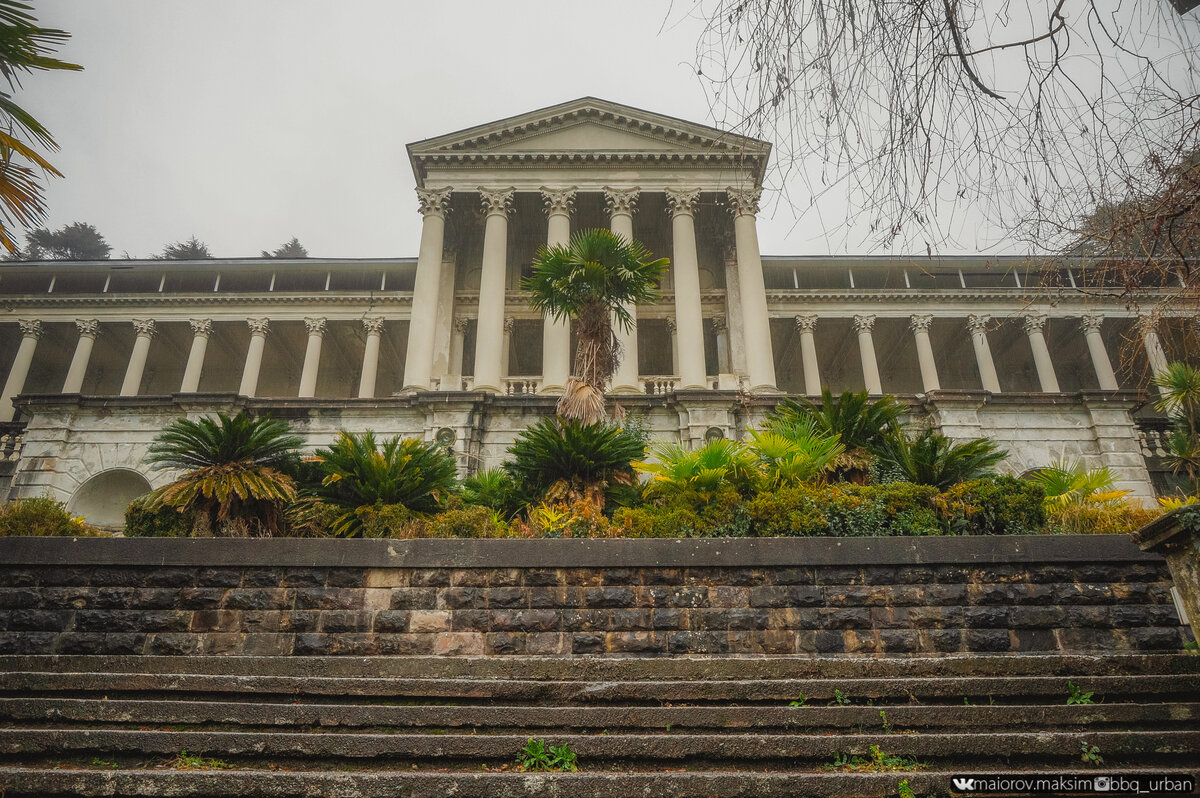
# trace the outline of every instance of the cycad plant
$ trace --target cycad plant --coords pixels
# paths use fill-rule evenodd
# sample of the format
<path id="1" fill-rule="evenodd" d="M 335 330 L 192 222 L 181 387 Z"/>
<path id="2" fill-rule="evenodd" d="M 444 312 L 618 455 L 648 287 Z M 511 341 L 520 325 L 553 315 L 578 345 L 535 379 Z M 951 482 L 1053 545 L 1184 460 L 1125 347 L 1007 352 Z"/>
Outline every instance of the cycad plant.
<path id="1" fill-rule="evenodd" d="M 764 427 L 769 431 L 775 431 L 777 427 L 794 424 L 797 420 L 810 419 L 816 431 L 829 435 L 837 435 L 843 448 L 834 464 L 837 477 L 852 482 L 866 482 L 873 458 L 888 437 L 897 433 L 900 418 L 907 408 L 891 395 L 871 400 L 867 391 L 857 392 L 846 391 L 835 398 L 827 387 L 822 390 L 821 400 L 818 404 L 805 399 L 796 400 L 788 399 L 781 402 L 765 420 Z"/>
<path id="2" fill-rule="evenodd" d="M 975 439 L 961 443 L 955 443 L 945 436 L 927 429 L 914 439 L 900 431 L 886 438 L 878 450 L 880 459 L 901 474 L 904 481 L 931 486 L 944 490 L 957 483 L 993 475 L 995 466 L 1007 457 L 1007 452 L 1000 450 L 995 442 L 987 438 Z"/>
<path id="3" fill-rule="evenodd" d="M 481 470 L 474 474 L 463 479 L 461 483 L 461 497 L 466 504 L 486 507 L 494 510 L 506 519 L 517 514 L 525 502 L 520 488 L 510 474 L 501 466 Z"/>
<path id="4" fill-rule="evenodd" d="M 1086 469 L 1079 460 L 1060 460 L 1029 474 L 1026 478 L 1041 487 L 1045 493 L 1047 506 L 1054 508 L 1083 503 L 1109 503 L 1121 501 L 1130 491 L 1114 489 L 1115 474 L 1107 467 Z"/>
<path id="5" fill-rule="evenodd" d="M 1182 362 L 1173 362 L 1154 378 L 1154 384 L 1162 391 L 1155 408 L 1167 414 L 1173 426 L 1166 439 L 1167 460 L 1175 473 L 1184 473 L 1189 483 L 1189 490 L 1192 495 L 1200 495 L 1200 370 Z"/>
<path id="6" fill-rule="evenodd" d="M 655 259 L 643 245 L 604 229 L 587 229 L 575 233 L 567 246 L 543 247 L 536 253 L 532 274 L 524 283 L 534 309 L 557 321 L 574 320 L 578 342 L 572 375 L 558 404 L 558 414 L 566 419 L 578 419 L 586 423 L 598 423 L 604 419 L 604 395 L 607 383 L 615 371 L 621 357 L 637 354 L 620 352 L 613 330 L 613 322 L 628 330 L 634 324 L 628 306 L 656 301 L 658 282 L 669 264 L 666 258 Z"/>
<path id="7" fill-rule="evenodd" d="M 192 421 L 183 417 L 168 424 L 149 448 L 146 460 L 154 469 L 177 469 L 187 472 L 176 481 L 152 492 L 148 498 L 149 505 L 166 505 L 183 512 L 195 512 L 204 518 L 211 533 L 220 536 L 272 535 L 282 530 L 284 507 L 296 497 L 296 486 L 292 479 L 280 470 L 296 458 L 304 439 L 291 434 L 286 422 L 265 417 L 253 419 L 242 412 L 235 416 L 221 414 Z"/>
<path id="8" fill-rule="evenodd" d="M 457 471 L 454 457 L 437 443 L 393 437 L 378 443 L 373 431 L 356 434 L 342 430 L 331 447 L 316 450 L 324 476 L 321 492 L 326 501 L 340 508 L 343 512 L 332 525 L 332 532 L 339 537 L 355 537 L 361 534 L 362 527 L 359 509 L 379 505 L 401 505 L 417 513 L 436 512 L 456 485 Z"/>
<path id="9" fill-rule="evenodd" d="M 631 462 L 644 457 L 646 441 L 638 431 L 600 423 L 587 424 L 577 419 L 546 418 L 526 429 L 509 449 L 510 459 L 503 467 L 516 483 L 542 501 L 573 503 L 582 501 L 601 507 L 620 492 L 620 488 L 635 485 L 636 479 Z"/>
<path id="10" fill-rule="evenodd" d="M 798 417 L 789 421 L 777 420 L 767 430 L 752 432 L 750 448 L 759 460 L 767 486 L 773 490 L 782 487 L 789 487 L 821 478 L 833 467 L 837 459 L 845 451 L 838 435 L 819 431 L 812 417 Z"/>
<path id="11" fill-rule="evenodd" d="M 661 444 L 650 449 L 655 462 L 637 462 L 634 467 L 652 477 L 645 490 L 646 498 L 667 497 L 684 492 L 694 492 L 707 502 L 723 487 L 729 486 L 743 493 L 749 492 L 761 483 L 758 457 L 742 444 L 720 437 L 693 451 L 677 444 Z"/>

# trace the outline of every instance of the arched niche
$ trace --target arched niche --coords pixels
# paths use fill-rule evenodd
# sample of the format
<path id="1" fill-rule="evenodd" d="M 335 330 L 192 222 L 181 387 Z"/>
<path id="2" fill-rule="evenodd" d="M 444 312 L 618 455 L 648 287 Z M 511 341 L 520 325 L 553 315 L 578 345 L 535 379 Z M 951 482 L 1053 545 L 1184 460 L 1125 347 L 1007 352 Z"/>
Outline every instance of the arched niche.
<path id="1" fill-rule="evenodd" d="M 119 529 L 123 527 L 125 510 L 131 500 L 148 492 L 152 489 L 146 478 L 132 469 L 115 468 L 93 475 L 76 490 L 68 503 L 68 509 L 72 514 L 84 516 L 88 524 L 110 529 Z"/>

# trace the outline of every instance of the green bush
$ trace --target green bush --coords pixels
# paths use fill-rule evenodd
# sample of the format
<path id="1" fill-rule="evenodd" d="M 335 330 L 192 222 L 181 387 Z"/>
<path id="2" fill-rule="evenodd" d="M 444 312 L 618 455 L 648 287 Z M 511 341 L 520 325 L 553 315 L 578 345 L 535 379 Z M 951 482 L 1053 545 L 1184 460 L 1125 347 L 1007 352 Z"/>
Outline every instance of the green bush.
<path id="1" fill-rule="evenodd" d="M 149 507 L 144 496 L 130 502 L 125 512 L 124 536 L 129 537 L 191 537 L 195 535 L 196 517 L 192 512 L 181 512 L 176 508 L 153 502 L 154 508 Z"/>
<path id="2" fill-rule="evenodd" d="M 1041 531 L 1046 521 L 1044 506 L 1045 493 L 1040 486 L 1029 481 L 1006 476 L 1001 476 L 968 481 L 951 486 L 937 498 L 937 505 L 950 534 L 987 535 L 1014 534 L 1035 534 Z"/>
<path id="3" fill-rule="evenodd" d="M 32 497 L 10 501 L 0 507 L 0 537 L 19 536 L 105 536 L 105 533 L 85 523 L 83 518 L 72 517 L 61 502 L 49 497 Z"/>
<path id="4" fill-rule="evenodd" d="M 355 509 L 363 538 L 496 538 L 509 536 L 508 528 L 493 510 L 479 506 L 465 506 L 455 503 L 442 512 L 430 515 L 415 512 L 400 504 L 365 506 Z"/>

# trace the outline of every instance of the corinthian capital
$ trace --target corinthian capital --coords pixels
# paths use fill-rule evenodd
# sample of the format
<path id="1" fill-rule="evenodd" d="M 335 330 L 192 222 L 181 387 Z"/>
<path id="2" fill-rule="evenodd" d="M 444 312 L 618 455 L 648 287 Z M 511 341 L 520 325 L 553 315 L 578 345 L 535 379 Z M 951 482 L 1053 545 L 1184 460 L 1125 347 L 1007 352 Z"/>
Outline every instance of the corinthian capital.
<path id="1" fill-rule="evenodd" d="M 637 210 L 636 206 L 640 193 L 640 188 L 636 187 L 625 189 L 618 189 L 604 186 L 603 190 L 609 215 L 622 214 L 633 215 Z"/>
<path id="2" fill-rule="evenodd" d="M 306 317 L 304 321 L 308 335 L 318 334 L 323 335 L 326 331 L 327 320 L 322 317 Z"/>
<path id="3" fill-rule="evenodd" d="M 1024 316 L 1023 323 L 1024 330 L 1028 334 L 1042 331 L 1047 321 L 1047 314 L 1034 313 Z"/>
<path id="4" fill-rule="evenodd" d="M 930 314 L 915 314 L 910 317 L 910 329 L 914 332 L 928 332 L 931 325 L 933 316 Z"/>
<path id="5" fill-rule="evenodd" d="M 553 189 L 543 186 L 540 191 L 545 203 L 545 209 L 548 216 L 558 214 L 570 216 L 573 210 L 573 206 L 577 189 L 573 187 L 560 189 Z"/>
<path id="6" fill-rule="evenodd" d="M 982 332 L 986 332 L 988 326 L 991 318 L 987 315 L 977 314 L 968 315 L 967 324 L 968 329 L 973 333 Z"/>
<path id="7" fill-rule="evenodd" d="M 693 215 L 698 202 L 700 193 L 700 188 L 684 189 L 666 188 L 665 192 L 668 209 L 672 216 L 685 215 Z"/>
<path id="8" fill-rule="evenodd" d="M 853 316 L 853 325 L 857 333 L 870 333 L 873 329 L 876 319 L 875 315 L 865 314 Z"/>
<path id="9" fill-rule="evenodd" d="M 419 211 L 423 216 L 436 216 L 444 218 L 449 209 L 449 201 L 453 190 L 448 187 L 432 189 L 417 188 L 416 192 L 418 197 Z"/>
<path id="10" fill-rule="evenodd" d="M 757 215 L 760 208 L 759 204 L 762 188 L 750 188 L 740 189 L 731 187 L 726 190 L 730 204 L 730 211 L 736 216 L 748 215 L 753 216 Z"/>
<path id="11" fill-rule="evenodd" d="M 211 319 L 192 319 L 188 322 L 194 335 L 207 338 L 212 335 L 213 325 Z"/>
<path id="12" fill-rule="evenodd" d="M 454 317 L 453 326 L 457 334 L 465 334 L 470 326 L 471 319 L 460 316 Z"/>
<path id="13" fill-rule="evenodd" d="M 381 334 L 384 326 L 384 318 L 376 316 L 367 316 L 362 319 L 362 323 L 364 330 L 367 334 Z"/>
<path id="14" fill-rule="evenodd" d="M 1085 334 L 1099 332 L 1104 319 L 1100 314 L 1089 314 L 1082 317 L 1080 321 L 1081 327 Z"/>
<path id="15" fill-rule="evenodd" d="M 136 335 L 151 338 L 155 335 L 156 331 L 155 321 L 152 319 L 134 319 L 132 321 Z"/>
<path id="16" fill-rule="evenodd" d="M 76 319 L 75 323 L 80 336 L 87 337 L 96 338 L 100 332 L 99 321 L 95 319 Z"/>
<path id="17" fill-rule="evenodd" d="M 256 334 L 266 336 L 269 331 L 269 319 L 264 317 L 248 318 L 247 323 L 253 336 Z"/>
<path id="18" fill-rule="evenodd" d="M 511 211 L 515 189 L 511 187 L 505 188 L 491 188 L 479 187 L 483 212 L 487 215 L 501 215 L 506 216 Z"/>
<path id="19" fill-rule="evenodd" d="M 23 337 L 32 337 L 39 340 L 43 333 L 43 328 L 40 320 L 17 320 Z"/>
<path id="20" fill-rule="evenodd" d="M 818 319 L 817 314 L 801 314 L 794 317 L 794 322 L 796 330 L 800 332 L 813 332 Z"/>

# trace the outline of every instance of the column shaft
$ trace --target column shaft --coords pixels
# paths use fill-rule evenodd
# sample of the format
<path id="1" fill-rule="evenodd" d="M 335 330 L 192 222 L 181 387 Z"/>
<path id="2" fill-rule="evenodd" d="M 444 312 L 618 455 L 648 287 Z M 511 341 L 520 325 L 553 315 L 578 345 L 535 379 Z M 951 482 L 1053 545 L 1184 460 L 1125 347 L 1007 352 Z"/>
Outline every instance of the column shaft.
<path id="1" fill-rule="evenodd" d="M 416 189 L 423 219 L 409 328 L 407 349 L 404 367 L 404 384 L 406 388 L 429 390 L 433 357 L 434 333 L 444 240 L 445 216 L 451 194 L 451 188 L 436 189 Z"/>
<path id="2" fill-rule="evenodd" d="M 821 382 L 817 357 L 814 332 L 818 317 L 814 314 L 807 314 L 795 316 L 795 322 L 800 334 L 802 363 L 805 387 L 805 394 L 812 396 L 821 395 Z"/>
<path id="3" fill-rule="evenodd" d="M 764 279 L 756 227 L 756 215 L 759 209 L 760 189 L 740 190 L 730 188 L 728 192 L 734 214 L 735 245 L 737 254 L 740 296 L 747 367 L 750 389 L 754 391 L 775 391 L 776 378 Z"/>
<path id="4" fill-rule="evenodd" d="M 137 333 L 120 391 L 120 396 L 136 396 L 139 392 L 145 366 L 147 361 L 150 344 L 155 331 L 154 320 L 134 320 L 134 325 Z"/>
<path id="5" fill-rule="evenodd" d="M 180 389 L 180 393 L 193 393 L 198 391 L 201 376 L 209 338 L 212 330 L 212 321 L 207 319 L 194 319 L 190 321 L 193 337 Z"/>
<path id="6" fill-rule="evenodd" d="M 572 372 L 570 344 L 570 320 L 556 320 L 546 315 L 543 320 L 542 392 L 561 392 Z M 547 207 L 548 221 L 547 247 L 569 246 L 570 234 L 570 218 L 575 192 L 575 188 L 554 190 L 543 187 L 541 191 Z"/>
<path id="7" fill-rule="evenodd" d="M 1099 385 L 1102 390 L 1119 390 L 1119 385 L 1100 331 L 1100 326 L 1104 318 L 1095 314 L 1083 317 L 1082 325 L 1093 366 L 1096 373 Z"/>
<path id="8" fill-rule="evenodd" d="M 933 317 L 929 315 L 915 315 L 910 318 L 910 327 L 913 332 L 922 380 L 923 390 L 927 393 L 933 391 L 940 390 L 940 381 L 928 331 Z"/>
<path id="9" fill-rule="evenodd" d="M 358 393 L 358 398 L 374 398 L 376 386 L 378 365 L 383 319 L 376 317 L 363 318 L 363 324 L 366 334 L 362 368 Z"/>
<path id="10" fill-rule="evenodd" d="M 31 366 L 37 343 L 43 331 L 40 322 L 36 320 L 19 320 L 22 333 L 22 339 L 0 395 L 0 422 L 11 422 L 15 415 L 15 409 L 12 403 L 13 398 L 22 392 Z"/>
<path id="11" fill-rule="evenodd" d="M 704 342 L 698 260 L 693 213 L 699 197 L 699 189 L 677 191 L 669 189 L 665 192 L 672 214 L 674 291 L 678 346 L 679 375 L 682 389 L 702 389 L 706 387 L 706 374 L 704 358 Z"/>
<path id="12" fill-rule="evenodd" d="M 255 396 L 260 373 L 266 338 L 269 328 L 267 319 L 263 318 L 247 319 L 251 332 L 251 337 L 249 343 L 239 390 L 240 395 L 251 397 Z"/>
<path id="13" fill-rule="evenodd" d="M 1025 317 L 1024 326 L 1030 344 L 1041 391 L 1049 393 L 1058 393 L 1060 389 L 1043 331 L 1047 319 L 1044 314 L 1032 314 Z"/>
<path id="14" fill-rule="evenodd" d="M 997 374 L 986 335 L 986 327 L 989 320 L 988 316 L 979 316 L 973 315 L 968 318 L 968 323 L 983 389 L 993 393 L 1000 393 L 1000 386 Z"/>
<path id="15" fill-rule="evenodd" d="M 869 394 L 883 394 L 873 341 L 872 333 L 875 317 L 868 315 L 854 316 L 854 324 L 857 334 L 865 386 Z"/>
<path id="16" fill-rule="evenodd" d="M 628 330 L 614 323 L 614 330 L 620 349 L 620 360 L 612 381 L 612 392 L 630 394 L 640 392 L 638 368 L 638 336 L 636 322 L 637 310 L 635 305 L 630 305 L 625 307 L 634 322 Z M 630 242 L 634 241 L 633 216 L 639 194 L 638 188 L 619 190 L 606 188 L 605 192 L 607 205 L 610 213 L 610 227 L 612 232 Z"/>
<path id="17" fill-rule="evenodd" d="M 326 327 L 326 320 L 322 318 L 306 318 L 305 322 L 308 333 L 305 356 L 303 363 L 298 395 L 301 398 L 315 397 L 323 339 Z"/>
<path id="18" fill-rule="evenodd" d="M 76 320 L 76 324 L 80 336 L 75 349 L 62 390 L 66 394 L 73 394 L 81 392 L 94 342 L 99 332 L 99 322 L 95 320 Z"/>
<path id="19" fill-rule="evenodd" d="M 480 188 L 486 214 L 477 325 L 474 382 L 475 389 L 501 393 L 503 389 L 501 377 L 502 359 L 504 355 L 504 325 L 508 213 L 511 207 L 514 190 L 510 188 L 491 190 Z"/>

